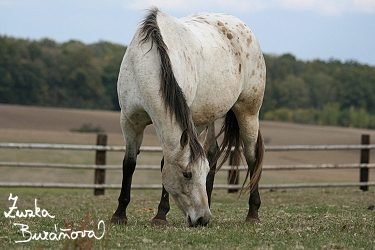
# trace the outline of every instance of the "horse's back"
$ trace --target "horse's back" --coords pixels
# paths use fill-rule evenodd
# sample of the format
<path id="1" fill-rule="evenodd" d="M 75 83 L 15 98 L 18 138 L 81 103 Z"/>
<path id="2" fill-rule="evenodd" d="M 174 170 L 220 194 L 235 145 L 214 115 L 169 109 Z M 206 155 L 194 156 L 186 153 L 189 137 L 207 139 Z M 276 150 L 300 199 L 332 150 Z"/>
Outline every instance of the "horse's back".
<path id="1" fill-rule="evenodd" d="M 265 66 L 263 56 L 257 40 L 252 32 L 245 23 L 234 17 L 229 15 L 213 13 L 199 13 L 178 19 L 158 11 L 157 20 L 164 42 L 168 48 L 168 52 L 176 79 L 183 92 L 187 103 L 190 107 L 196 125 L 205 125 L 222 116 L 237 103 L 248 103 L 255 112 L 259 110 L 264 91 L 265 73 Z M 147 109 L 147 102 L 158 102 L 157 98 L 151 98 L 160 90 L 160 61 L 157 50 L 151 41 L 142 44 L 139 29 L 128 48 L 127 54 L 124 59 L 119 79 L 124 77 L 119 85 L 119 98 L 124 102 L 121 106 L 128 110 L 132 106 Z M 133 97 L 126 101 L 125 95 Z M 134 98 L 137 94 L 140 98 Z M 161 105 L 155 105 L 162 109 Z"/>
<path id="2" fill-rule="evenodd" d="M 178 20 L 173 18 L 168 21 L 169 28 L 162 29 L 166 34 L 164 38 L 169 49 L 172 61 L 173 58 L 174 71 L 184 92 L 192 111 L 194 122 L 199 125 L 205 125 L 222 116 L 236 104 L 241 103 L 255 113 L 259 111 L 264 92 L 266 75 L 264 59 L 258 41 L 249 27 L 239 19 L 230 15 L 214 13 L 197 13 Z M 173 35 L 174 30 L 178 30 L 177 34 Z M 178 28 L 172 29 L 173 24 Z"/>

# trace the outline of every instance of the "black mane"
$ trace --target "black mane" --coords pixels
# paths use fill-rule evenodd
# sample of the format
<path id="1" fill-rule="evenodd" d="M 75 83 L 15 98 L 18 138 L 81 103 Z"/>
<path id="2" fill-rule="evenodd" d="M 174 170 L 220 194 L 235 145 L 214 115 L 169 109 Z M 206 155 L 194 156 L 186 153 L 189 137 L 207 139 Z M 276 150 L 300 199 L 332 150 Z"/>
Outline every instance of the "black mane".
<path id="1" fill-rule="evenodd" d="M 189 144 L 191 153 L 190 157 L 190 161 L 193 162 L 200 157 L 204 155 L 203 147 L 199 143 L 197 137 L 197 132 L 195 128 L 190 109 L 187 104 L 185 97 L 177 81 L 173 72 L 171 62 L 168 53 L 168 48 L 164 42 L 160 29 L 157 22 L 157 15 L 159 11 L 157 8 L 152 8 L 141 24 L 140 31 L 140 35 L 143 37 L 140 42 L 144 43 L 151 40 L 151 50 L 155 43 L 160 58 L 161 64 L 161 74 L 160 79 L 161 81 L 160 92 L 165 104 L 166 110 L 168 112 L 175 116 L 176 120 L 184 133 L 187 133 L 189 140 Z"/>

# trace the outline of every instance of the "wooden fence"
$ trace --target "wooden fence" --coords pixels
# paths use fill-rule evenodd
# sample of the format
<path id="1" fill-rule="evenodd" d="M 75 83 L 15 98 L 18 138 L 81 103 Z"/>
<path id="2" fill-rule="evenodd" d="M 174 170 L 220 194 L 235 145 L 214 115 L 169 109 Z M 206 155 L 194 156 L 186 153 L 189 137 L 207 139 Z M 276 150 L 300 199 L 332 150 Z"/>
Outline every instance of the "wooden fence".
<path id="1" fill-rule="evenodd" d="M 94 184 L 60 183 L 13 182 L 0 182 L 0 187 L 35 187 L 58 188 L 75 188 L 94 189 L 94 195 L 103 195 L 106 189 L 121 189 L 121 184 L 106 184 L 105 181 L 106 170 L 121 169 L 121 165 L 106 165 L 106 152 L 111 151 L 119 151 L 124 152 L 125 146 L 107 146 L 107 135 L 103 134 L 98 134 L 97 139 L 97 145 L 81 145 L 59 144 L 12 143 L 0 143 L 0 148 L 21 149 L 57 150 L 96 151 L 95 158 L 95 164 L 62 164 L 29 162 L 0 162 L 0 167 L 24 167 L 29 168 L 36 167 L 60 169 L 62 168 L 77 169 L 91 169 L 95 171 Z M 268 184 L 260 185 L 259 189 L 275 189 L 321 187 L 343 187 L 358 186 L 362 191 L 367 191 L 369 186 L 375 186 L 375 181 L 369 181 L 369 168 L 375 168 L 375 164 L 369 163 L 370 154 L 370 150 L 375 148 L 375 144 L 369 144 L 370 140 L 369 135 L 362 135 L 362 141 L 361 145 L 303 145 L 281 146 L 266 146 L 266 152 L 279 151 L 314 151 L 337 150 L 360 150 L 360 162 L 357 164 L 310 164 L 285 165 L 263 165 L 263 171 L 292 170 L 321 169 L 359 169 L 359 182 L 321 183 L 274 184 Z M 239 190 L 241 186 L 232 182 L 233 180 L 227 185 L 214 185 L 215 189 Z M 161 189 L 161 185 L 131 185 L 135 189 Z M 161 147 L 142 146 L 140 151 L 147 152 L 161 152 Z M 160 165 L 137 165 L 137 169 L 152 170 L 160 170 Z M 223 166 L 221 170 L 229 171 L 231 166 Z M 238 171 L 246 171 L 246 166 L 240 166 Z"/>

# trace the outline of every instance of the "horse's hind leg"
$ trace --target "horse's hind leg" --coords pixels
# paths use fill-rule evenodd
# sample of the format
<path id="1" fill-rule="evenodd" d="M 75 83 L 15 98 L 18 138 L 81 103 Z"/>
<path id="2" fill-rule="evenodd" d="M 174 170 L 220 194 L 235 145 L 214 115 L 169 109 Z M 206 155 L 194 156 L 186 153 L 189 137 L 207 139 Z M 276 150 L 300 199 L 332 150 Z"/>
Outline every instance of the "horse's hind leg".
<path id="1" fill-rule="evenodd" d="M 251 190 L 248 205 L 249 203 L 249 208 L 247 216 L 245 221 L 252 222 L 259 222 L 258 210 L 259 210 L 261 203 L 260 195 L 258 189 L 258 185 L 260 177 L 261 172 L 264 146 L 263 145 L 263 140 L 260 133 L 259 128 L 259 124 L 258 115 L 243 115 L 239 114 L 237 118 L 241 133 L 240 134 L 242 140 L 244 144 L 244 153 L 250 174 L 251 182 Z"/>
<path id="2" fill-rule="evenodd" d="M 145 126 L 135 127 L 121 112 L 121 121 L 122 129 L 126 143 L 126 151 L 125 156 L 123 162 L 123 169 L 122 185 L 120 195 L 118 199 L 118 206 L 116 210 L 111 219 L 111 223 L 116 224 L 126 224 L 127 220 L 126 209 L 130 201 L 130 194 L 132 178 L 135 169 L 137 156 L 139 152 L 140 146 L 142 142 L 143 136 L 143 131 Z"/>
<path id="3" fill-rule="evenodd" d="M 165 189 L 163 185 L 162 189 L 162 193 L 160 202 L 158 206 L 158 210 L 156 215 L 152 220 L 152 224 L 157 225 L 164 225 L 168 223 L 166 216 L 170 209 L 169 196 L 169 194 Z M 161 171 L 162 171 L 164 164 L 164 156 L 161 162 Z"/>

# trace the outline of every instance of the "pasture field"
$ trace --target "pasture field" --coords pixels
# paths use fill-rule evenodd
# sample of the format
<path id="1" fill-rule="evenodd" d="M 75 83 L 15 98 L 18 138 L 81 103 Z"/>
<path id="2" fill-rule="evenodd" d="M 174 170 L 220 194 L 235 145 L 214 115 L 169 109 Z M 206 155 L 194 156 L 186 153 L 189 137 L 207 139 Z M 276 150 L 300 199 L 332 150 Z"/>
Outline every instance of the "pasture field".
<path id="1" fill-rule="evenodd" d="M 108 137 L 108 145 L 123 145 L 124 143 L 119 124 L 119 112 L 107 111 L 67 109 L 10 105 L 0 105 L 0 142 L 58 143 L 73 144 L 96 144 L 96 133 L 79 133 L 70 131 L 80 127 L 85 124 L 102 127 Z M 347 144 L 359 144 L 361 134 L 368 134 L 372 137 L 370 143 L 375 143 L 375 130 L 317 126 L 261 121 L 260 128 L 267 145 L 324 145 Z M 358 149 L 348 151 L 317 151 L 269 152 L 265 154 L 264 164 L 305 164 L 342 163 L 358 163 L 360 158 Z M 345 170 L 263 171 L 261 182 L 265 184 L 280 183 L 311 182 L 346 182 L 350 181 L 355 182 L 359 180 L 359 169 L 347 169 Z M 70 182 L 85 183 L 93 183 L 93 171 L 79 170 L 66 170 L 11 168 L 1 167 L 0 181 Z M 81 151 L 27 150 L 0 149 L 0 161 L 17 161 L 55 163 L 61 163 L 94 164 L 95 152 Z M 141 171 L 137 170 L 133 179 L 134 184 L 153 183 L 160 183 L 160 173 L 153 171 Z M 152 126 L 148 126 L 145 131 L 143 145 L 154 146 L 160 145 Z M 140 153 L 138 164 L 148 164 L 159 165 L 161 154 L 150 154 Z M 121 182 L 121 171 L 107 171 L 106 184 L 117 184 Z M 107 164 L 121 164 L 123 156 L 121 152 L 109 152 L 107 156 Z M 227 173 L 218 174 L 216 184 L 226 183 Z M 370 180 L 375 180 L 375 171 L 370 171 Z M 371 150 L 370 163 L 375 157 L 375 150 Z M 216 129 L 220 129 L 220 123 L 217 123 Z"/>
<path id="2" fill-rule="evenodd" d="M 260 211 L 261 223 L 256 225 L 244 223 L 247 207 L 247 197 L 238 198 L 238 194 L 229 194 L 222 190 L 214 190 L 211 210 L 213 214 L 212 220 L 207 227 L 190 228 L 186 227 L 183 214 L 173 205 L 168 216 L 169 224 L 165 226 L 151 226 L 150 221 L 155 214 L 160 192 L 149 190 L 134 190 L 128 210 L 128 226 L 112 226 L 108 222 L 117 204 L 117 192 L 111 191 L 104 196 L 94 197 L 91 192 L 79 190 L 29 189 L 7 189 L 0 190 L 0 206 L 2 211 L 8 212 L 13 203 L 8 200 L 10 194 L 18 197 L 17 210 L 34 209 L 35 198 L 39 208 L 45 210 L 56 218 L 5 218 L 4 214 L 0 214 L 0 249 L 75 249 L 154 249 L 375 249 L 375 211 L 367 208 L 375 203 L 375 191 L 363 192 L 353 188 L 305 189 L 296 190 L 260 191 L 263 202 Z M 31 236 L 27 232 L 23 238 L 20 227 L 13 223 L 27 225 L 30 233 L 56 232 L 55 225 L 58 233 L 63 229 L 71 228 L 76 232 L 84 229 L 95 231 L 97 237 L 104 236 L 99 240 L 92 238 L 71 240 L 65 238 L 58 241 L 36 240 L 20 243 L 14 241 L 27 241 Z M 104 221 L 104 225 L 97 229 L 100 219 Z"/>
<path id="3" fill-rule="evenodd" d="M 161 191 L 153 190 L 132 190 L 132 203 L 128 207 L 129 224 L 125 226 L 111 226 L 108 222 L 117 205 L 118 190 L 106 190 L 105 196 L 93 197 L 93 190 L 64 189 L 0 188 L 0 249 L 90 249 L 91 245 L 93 249 L 375 249 L 375 210 L 370 210 L 375 203 L 375 188 L 371 186 L 369 192 L 362 192 L 356 187 L 344 188 L 269 190 L 261 190 L 262 206 L 260 211 L 261 223 L 256 225 L 244 223 L 247 210 L 247 197 L 238 198 L 238 194 L 229 194 L 224 190 L 214 190 L 212 206 L 213 217 L 208 227 L 187 228 L 182 214 L 173 203 L 168 217 L 169 225 L 160 227 L 150 226 L 150 220 L 155 215 Z M 96 144 L 96 134 L 71 132 L 85 124 L 102 127 L 108 135 L 108 145 L 124 145 L 120 129 L 118 112 L 75 110 L 0 105 L 0 142 L 58 143 L 75 144 Z M 360 134 L 371 134 L 371 143 L 375 143 L 375 130 L 369 130 L 301 125 L 261 121 L 261 129 L 267 145 L 295 145 L 360 144 Z M 93 183 L 93 170 L 59 170 L 36 168 L 22 168 L 0 167 L 0 181 Z M 359 170 L 342 170 L 264 171 L 260 184 L 336 181 L 334 182 L 358 181 Z M 266 152 L 264 164 L 359 163 L 359 151 L 321 151 L 313 152 L 302 151 L 298 152 Z M 67 151 L 0 149 L 0 161 L 10 161 L 93 164 L 95 153 L 86 151 Z M 88 240 L 32 241 L 24 243 L 14 243 L 18 240 L 25 240 L 17 223 L 29 226 L 29 230 L 35 233 L 54 232 L 68 228 L 75 230 L 94 230 L 99 237 L 104 230 L 97 230 L 98 224 L 102 219 L 105 225 L 105 234 L 101 240 Z M 39 208 L 46 210 L 56 218 L 6 218 L 4 213 L 8 212 L 13 203 L 9 199 L 10 193 L 18 197 L 18 210 L 35 209 L 35 198 Z M 161 178 L 159 171 L 144 171 L 136 170 L 133 180 L 133 184 L 160 184 Z M 147 164 L 158 165 L 162 155 L 141 153 L 139 157 L 139 164 Z M 146 131 L 143 145 L 159 146 L 153 127 L 149 126 Z M 106 184 L 121 184 L 121 171 L 107 171 Z M 107 156 L 107 163 L 121 165 L 123 153 L 109 152 Z M 227 173 L 218 173 L 215 183 L 220 184 L 226 183 Z M 375 171 L 370 171 L 370 181 L 375 181 Z M 375 159 L 375 150 L 371 151 L 370 163 Z"/>

